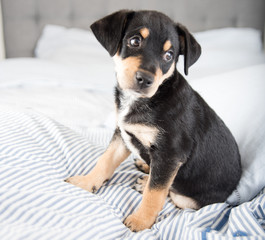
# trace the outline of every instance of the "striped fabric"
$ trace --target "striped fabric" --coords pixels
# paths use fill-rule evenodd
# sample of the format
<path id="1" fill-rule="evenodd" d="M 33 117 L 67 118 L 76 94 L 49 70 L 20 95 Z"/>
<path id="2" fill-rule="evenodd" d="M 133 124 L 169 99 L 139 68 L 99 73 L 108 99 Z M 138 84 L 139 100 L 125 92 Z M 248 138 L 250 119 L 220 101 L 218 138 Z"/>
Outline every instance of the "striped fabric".
<path id="1" fill-rule="evenodd" d="M 103 152 L 111 136 L 111 132 L 104 130 L 93 130 L 85 137 L 77 134 L 71 130 L 48 118 L 39 114 L 28 111 L 19 111 L 0 108 L 0 240 L 33 239 L 61 239 L 65 240 L 98 239 L 198 239 L 265 239 L 265 194 L 264 190 L 252 201 L 233 208 L 224 203 L 209 205 L 197 211 L 177 209 L 168 198 L 152 229 L 132 234 L 123 224 L 124 219 L 137 208 L 141 200 L 141 195 L 132 188 L 136 179 L 143 174 L 137 170 L 133 163 L 132 157 L 128 158 L 117 170 L 111 179 L 94 194 L 90 193 L 64 182 L 66 178 L 75 175 L 88 173 L 94 165 L 97 159 Z"/>

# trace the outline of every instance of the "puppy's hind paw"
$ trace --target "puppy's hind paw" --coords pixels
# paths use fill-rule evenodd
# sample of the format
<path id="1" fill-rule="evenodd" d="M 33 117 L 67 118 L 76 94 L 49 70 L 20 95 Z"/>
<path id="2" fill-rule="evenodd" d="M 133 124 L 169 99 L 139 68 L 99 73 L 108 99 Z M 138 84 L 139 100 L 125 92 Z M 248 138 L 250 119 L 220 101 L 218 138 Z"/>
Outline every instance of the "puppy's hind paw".
<path id="1" fill-rule="evenodd" d="M 136 167 L 141 171 L 148 174 L 150 170 L 150 168 L 147 163 L 140 159 L 134 159 Z"/>
<path id="2" fill-rule="evenodd" d="M 143 177 L 139 177 L 136 181 L 133 187 L 135 190 L 142 194 L 146 185 L 148 178 L 148 176 L 141 176 Z"/>

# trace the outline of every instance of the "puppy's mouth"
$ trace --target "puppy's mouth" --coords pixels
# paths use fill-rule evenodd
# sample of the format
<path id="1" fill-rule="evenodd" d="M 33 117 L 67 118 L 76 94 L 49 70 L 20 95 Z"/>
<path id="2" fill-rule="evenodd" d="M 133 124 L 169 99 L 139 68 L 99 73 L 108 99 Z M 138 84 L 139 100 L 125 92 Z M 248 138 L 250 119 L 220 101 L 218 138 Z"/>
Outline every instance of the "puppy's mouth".
<path id="1" fill-rule="evenodd" d="M 146 89 L 131 88 L 127 88 L 125 89 L 121 89 L 124 91 L 137 98 L 147 98 L 151 97 L 149 91 Z"/>

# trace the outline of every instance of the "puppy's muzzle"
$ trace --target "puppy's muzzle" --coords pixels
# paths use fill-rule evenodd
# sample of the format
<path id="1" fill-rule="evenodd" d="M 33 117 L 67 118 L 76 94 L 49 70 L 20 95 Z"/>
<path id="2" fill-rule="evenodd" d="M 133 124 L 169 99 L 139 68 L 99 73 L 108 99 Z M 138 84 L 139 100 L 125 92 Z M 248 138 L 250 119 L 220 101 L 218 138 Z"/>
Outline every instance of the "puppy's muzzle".
<path id="1" fill-rule="evenodd" d="M 154 81 L 154 76 L 152 74 L 145 72 L 141 71 L 137 71 L 135 75 L 136 84 L 139 90 L 140 88 L 140 90 L 151 87 Z"/>

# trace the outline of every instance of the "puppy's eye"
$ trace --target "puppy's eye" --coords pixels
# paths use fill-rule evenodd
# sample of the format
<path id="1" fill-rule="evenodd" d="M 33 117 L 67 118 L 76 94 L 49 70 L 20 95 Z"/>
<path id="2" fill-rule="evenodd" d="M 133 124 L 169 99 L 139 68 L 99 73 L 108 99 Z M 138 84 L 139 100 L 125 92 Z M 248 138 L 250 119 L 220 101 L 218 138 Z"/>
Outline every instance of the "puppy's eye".
<path id="1" fill-rule="evenodd" d="M 141 46 L 141 44 L 142 40 L 140 36 L 133 36 L 133 37 L 129 39 L 128 45 L 131 47 L 132 47 L 136 48 Z"/>
<path id="2" fill-rule="evenodd" d="M 168 51 L 163 55 L 163 59 L 167 62 L 171 61 L 173 58 L 173 51 L 170 50 Z"/>

